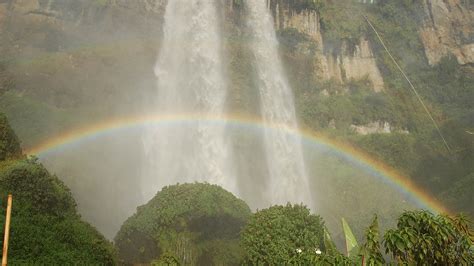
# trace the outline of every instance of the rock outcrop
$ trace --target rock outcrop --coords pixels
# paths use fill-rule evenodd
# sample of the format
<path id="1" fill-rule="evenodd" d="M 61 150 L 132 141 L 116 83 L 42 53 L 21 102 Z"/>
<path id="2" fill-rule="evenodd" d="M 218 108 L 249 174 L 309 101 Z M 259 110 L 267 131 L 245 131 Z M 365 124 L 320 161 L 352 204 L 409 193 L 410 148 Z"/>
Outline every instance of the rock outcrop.
<path id="1" fill-rule="evenodd" d="M 348 44 L 343 42 L 340 53 L 330 53 L 326 54 L 320 58 L 320 65 L 325 75 L 321 76 L 325 79 L 333 79 L 343 83 L 352 80 L 360 80 L 366 77 L 372 84 L 374 91 L 379 91 L 383 90 L 384 84 L 383 78 L 377 64 L 368 40 L 364 37 L 361 37 L 359 43 L 354 46 L 353 49 L 349 49 Z"/>
<path id="2" fill-rule="evenodd" d="M 298 10 L 293 9 L 288 3 L 288 1 L 276 0 L 269 0 L 269 7 L 272 11 L 275 22 L 275 26 L 277 30 L 280 30 L 290 28 L 294 28 L 303 33 L 307 35 L 315 41 L 320 44 L 322 43 L 322 39 L 320 21 L 320 17 L 318 13 L 314 10 L 310 10 L 306 9 Z"/>
<path id="3" fill-rule="evenodd" d="M 383 90 L 384 84 L 383 78 L 378 67 L 369 42 L 365 37 L 361 37 L 358 44 L 353 47 L 349 47 L 348 43 L 343 43 L 337 53 L 332 49 L 324 46 L 324 42 L 320 22 L 320 16 L 316 10 L 306 9 L 297 10 L 290 5 L 290 1 L 280 0 L 269 0 L 268 4 L 273 14 L 275 21 L 275 28 L 278 30 L 293 28 L 308 36 L 310 40 L 316 44 L 317 51 L 313 55 L 315 62 L 318 67 L 315 70 L 317 76 L 324 80 L 332 80 L 343 83 L 353 80 L 358 80 L 366 78 L 371 82 L 374 90 L 379 91 Z"/>
<path id="4" fill-rule="evenodd" d="M 396 133 L 405 134 L 409 134 L 409 132 L 405 129 L 398 130 L 392 127 L 392 125 L 388 122 L 378 121 L 374 121 L 376 122 L 371 122 L 366 125 L 351 125 L 350 128 L 355 132 L 361 135 L 378 134 L 386 134 L 396 132 Z"/>
<path id="5" fill-rule="evenodd" d="M 464 6 L 460 0 L 424 0 L 423 3 L 425 15 L 423 25 L 420 31 L 420 36 L 425 48 L 425 54 L 430 65 L 435 65 L 444 57 L 450 55 L 454 56 L 460 65 L 470 64 L 474 63 L 474 11 L 468 6 Z"/>
<path id="6" fill-rule="evenodd" d="M 36 35 L 24 36 L 25 43 L 7 44 L 11 47 L 16 46 L 22 47 L 29 43 L 38 43 L 37 38 L 49 39 L 59 32 L 60 36 L 55 38 L 65 39 L 64 35 L 74 35 L 79 38 L 86 34 L 88 39 L 100 38 L 106 32 L 107 36 L 120 35 L 156 36 L 161 29 L 158 25 L 162 22 L 167 0 L 99 0 L 95 1 L 79 0 L 2 0 L 0 4 L 0 29 L 8 21 L 13 25 L 24 28 L 34 25 L 38 26 L 42 23 L 46 23 L 51 29 L 48 36 L 42 37 Z M 371 44 L 363 35 L 356 44 L 343 43 L 336 51 L 330 47 L 325 47 L 324 36 L 321 29 L 320 16 L 316 10 L 310 8 L 296 7 L 287 0 L 267 0 L 268 6 L 274 16 L 276 29 L 281 30 L 293 28 L 306 35 L 315 46 L 316 50 L 311 56 L 318 67 L 314 69 L 316 76 L 324 80 L 333 80 L 340 83 L 367 78 L 371 83 L 375 91 L 383 91 L 384 81 L 372 51 Z M 474 64 L 474 13 L 471 7 L 463 5 L 460 0 L 423 0 L 423 4 L 425 15 L 420 33 L 429 65 L 434 65 L 447 55 L 454 55 L 460 64 Z M 228 12 L 242 4 L 236 0 L 221 0 L 221 5 L 227 5 Z M 10 39 L 22 40 L 22 37 L 15 36 Z"/>

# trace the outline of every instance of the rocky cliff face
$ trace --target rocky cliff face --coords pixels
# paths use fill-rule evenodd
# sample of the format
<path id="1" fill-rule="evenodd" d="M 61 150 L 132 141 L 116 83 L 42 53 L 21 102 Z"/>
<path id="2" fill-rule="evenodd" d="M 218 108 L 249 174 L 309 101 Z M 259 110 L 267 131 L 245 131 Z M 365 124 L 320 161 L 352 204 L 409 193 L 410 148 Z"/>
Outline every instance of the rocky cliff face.
<path id="1" fill-rule="evenodd" d="M 100 39 L 105 35 L 119 38 L 122 36 L 147 37 L 160 35 L 163 16 L 167 0 L 4 0 L 0 0 L 0 29 L 6 25 L 10 28 L 19 27 L 9 35 L 3 33 L 4 39 L 19 40 L 8 44 L 9 47 L 24 47 L 31 43 L 44 43 L 44 47 L 51 43 L 55 43 L 55 39 L 67 40 L 72 35 L 72 41 Z M 367 78 L 372 84 L 374 91 L 381 91 L 384 86 L 384 81 L 372 51 L 371 44 L 363 35 L 356 44 L 342 43 L 337 51 L 331 47 L 325 47 L 320 21 L 320 17 L 317 11 L 299 6 L 288 0 L 267 0 L 268 7 L 274 15 L 275 27 L 279 30 L 294 28 L 308 36 L 316 47 L 316 52 L 311 55 L 316 64 L 315 73 L 321 80 L 333 80 L 340 83 Z M 438 63 L 441 58 L 447 55 L 454 55 L 460 64 L 472 64 L 474 60 L 474 24 L 472 8 L 461 4 L 461 0 L 422 0 L 425 14 L 420 32 L 421 39 L 424 45 L 426 56 L 430 65 Z M 220 0 L 221 4 L 227 7 L 224 13 L 232 14 L 233 10 L 241 7 L 241 2 L 234 0 Z M 25 31 L 25 29 L 42 27 L 43 36 L 36 31 L 32 34 Z"/>
<path id="2" fill-rule="evenodd" d="M 108 15 L 107 13 L 113 11 L 123 11 L 128 10 L 135 14 L 150 16 L 159 15 L 163 13 L 167 0 L 136 0 L 132 1 L 124 0 L 42 0 L 2 0 L 0 4 L 3 10 L 10 10 L 11 14 L 34 15 L 42 16 L 63 21 L 73 22 L 77 24 L 84 23 L 89 23 Z"/>
<path id="3" fill-rule="evenodd" d="M 369 123 L 365 125 L 352 125 L 351 124 L 350 129 L 357 133 L 361 135 L 378 134 L 385 134 L 394 133 L 405 134 L 409 134 L 409 131 L 405 129 L 398 129 L 393 127 L 389 122 L 379 121 L 375 121 Z"/>
<path id="4" fill-rule="evenodd" d="M 374 91 L 381 91 L 384 86 L 383 78 L 378 67 L 369 42 L 365 37 L 361 36 L 359 43 L 350 48 L 348 43 L 342 43 L 340 49 L 336 52 L 330 47 L 324 47 L 324 41 L 322 36 L 319 13 L 315 10 L 302 9 L 300 10 L 295 9 L 290 5 L 290 1 L 280 0 L 269 0 L 268 4 L 274 16 L 276 29 L 279 30 L 294 28 L 310 37 L 311 41 L 316 42 L 317 52 L 313 55 L 317 66 L 316 72 L 317 76 L 324 80 L 333 80 L 342 83 L 352 80 L 358 80 L 366 78 L 372 83 Z"/>
<path id="5" fill-rule="evenodd" d="M 347 43 L 343 43 L 339 53 L 330 52 L 320 57 L 320 65 L 322 72 L 322 78 L 336 80 L 343 83 L 352 80 L 358 80 L 366 78 L 370 81 L 375 91 L 379 91 L 383 90 L 384 84 L 383 78 L 378 67 L 369 42 L 365 37 L 361 37 L 358 44 L 357 44 L 350 50 Z"/>
<path id="6" fill-rule="evenodd" d="M 424 24 L 420 31 L 420 36 L 425 48 L 425 53 L 430 65 L 435 65 L 444 57 L 448 55 L 455 56 L 459 64 L 470 64 L 474 63 L 474 13 L 469 3 L 467 5 L 463 5 L 461 0 L 424 0 L 423 3 L 425 15 Z"/>
<path id="7" fill-rule="evenodd" d="M 270 0 L 268 3 L 268 7 L 270 8 L 273 14 L 275 21 L 275 26 L 278 30 L 289 28 L 295 28 L 311 37 L 315 42 L 322 43 L 321 29 L 320 22 L 320 17 L 318 13 L 314 10 L 303 9 L 301 10 L 297 10 L 291 7 L 288 1 L 280 0 Z"/>
<path id="8" fill-rule="evenodd" d="M 143 36 L 156 36 L 161 31 L 161 27 L 156 27 L 162 22 L 166 0 L 136 0 L 132 1 L 124 0 L 0 0 L 0 29 L 9 28 L 4 36 L 4 45 L 26 47 L 30 44 L 42 44 L 46 46 L 51 43 L 70 41 L 71 42 L 90 42 L 94 40 L 102 40 L 106 38 L 121 38 Z"/>

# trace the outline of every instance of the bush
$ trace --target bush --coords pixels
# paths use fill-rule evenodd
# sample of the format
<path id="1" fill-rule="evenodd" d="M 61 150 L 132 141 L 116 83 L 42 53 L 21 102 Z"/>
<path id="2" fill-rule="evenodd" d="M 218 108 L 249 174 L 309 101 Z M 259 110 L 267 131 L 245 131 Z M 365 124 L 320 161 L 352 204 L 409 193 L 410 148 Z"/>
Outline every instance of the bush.
<path id="1" fill-rule="evenodd" d="M 220 187 L 215 185 L 196 183 L 169 186 L 164 188 L 151 200 L 145 205 L 138 207 L 136 214 L 126 220 L 115 238 L 115 242 L 119 252 L 120 259 L 126 264 L 158 262 L 165 261 L 171 257 L 176 258 L 180 264 L 221 265 L 232 265 L 240 263 L 241 253 L 238 243 L 239 234 L 251 213 L 246 203 Z"/>
<path id="2" fill-rule="evenodd" d="M 366 242 L 361 247 L 359 253 L 359 257 L 363 257 L 360 259 L 366 263 L 366 265 L 375 265 L 381 265 L 386 264 L 380 249 L 378 219 L 376 215 L 371 224 L 367 230 L 365 234 L 366 238 Z"/>
<path id="3" fill-rule="evenodd" d="M 301 205 L 292 205 L 288 204 L 287 206 L 275 206 L 259 211 L 253 215 L 244 229 L 241 235 L 241 244 L 245 252 L 245 259 L 248 264 L 257 265 L 284 265 L 290 262 L 296 264 L 303 264 L 311 262 L 317 254 L 316 251 L 319 249 L 321 253 L 325 251 L 324 240 L 324 222 L 320 216 L 310 214 L 309 209 Z"/>
<path id="4" fill-rule="evenodd" d="M 454 218 L 438 215 L 436 216 L 429 212 L 425 211 L 407 211 L 400 216 L 398 220 L 397 229 L 387 231 L 384 237 L 384 243 L 387 253 L 391 254 L 395 260 L 397 260 L 403 264 L 414 265 L 468 265 L 474 261 L 474 252 L 472 248 L 473 243 L 470 235 L 469 226 L 465 220 L 461 217 Z"/>
<path id="5" fill-rule="evenodd" d="M 49 174 L 45 168 L 34 159 L 18 161 L 2 162 L 0 173 L 0 194 L 3 198 L 2 204 L 7 194 L 13 194 L 13 200 L 12 217 L 9 246 L 9 262 L 13 265 L 17 264 L 64 265 L 73 263 L 78 264 L 90 265 L 94 264 L 111 265 L 115 264 L 115 253 L 112 244 L 108 241 L 94 228 L 81 220 L 76 211 L 76 204 L 68 188 L 56 177 Z M 0 212 L 5 214 L 5 204 L 1 205 Z M 4 224 L 3 214 L 0 219 L 0 224 Z"/>

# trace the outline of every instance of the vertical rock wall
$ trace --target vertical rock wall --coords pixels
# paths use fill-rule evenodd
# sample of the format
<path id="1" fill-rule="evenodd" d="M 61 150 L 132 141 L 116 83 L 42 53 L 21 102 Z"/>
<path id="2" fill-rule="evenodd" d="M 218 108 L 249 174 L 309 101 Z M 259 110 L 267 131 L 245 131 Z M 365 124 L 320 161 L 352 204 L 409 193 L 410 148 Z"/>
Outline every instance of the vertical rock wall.
<path id="1" fill-rule="evenodd" d="M 274 17 L 276 29 L 281 30 L 290 28 L 294 28 L 308 36 L 312 42 L 316 43 L 317 51 L 313 56 L 318 67 L 314 70 L 317 76 L 324 80 L 333 80 L 342 83 L 352 80 L 358 80 L 366 78 L 372 83 L 374 91 L 381 91 L 384 86 L 383 78 L 378 67 L 369 42 L 365 37 L 361 37 L 359 43 L 353 47 L 349 47 L 348 43 L 343 43 L 338 52 L 334 52 L 331 48 L 325 47 L 320 22 L 320 16 L 316 10 L 310 10 L 306 9 L 296 10 L 292 8 L 288 1 L 284 0 L 269 0 L 268 5 L 272 12 Z"/>
<path id="2" fill-rule="evenodd" d="M 453 55 L 461 65 L 474 63 L 474 13 L 470 4 L 465 5 L 459 0 L 423 0 L 424 12 L 424 24 L 420 30 L 420 36 L 424 46 L 427 59 L 430 65 L 436 65 L 444 56 Z"/>

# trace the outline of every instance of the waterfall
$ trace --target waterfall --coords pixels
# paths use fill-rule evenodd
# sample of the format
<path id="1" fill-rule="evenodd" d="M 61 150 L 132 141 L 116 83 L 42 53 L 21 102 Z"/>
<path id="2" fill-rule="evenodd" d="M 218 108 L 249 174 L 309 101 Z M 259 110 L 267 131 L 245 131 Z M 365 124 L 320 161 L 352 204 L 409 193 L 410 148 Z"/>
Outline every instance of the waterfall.
<path id="1" fill-rule="evenodd" d="M 203 0 L 194 0 L 178 1 L 168 1 L 165 13 L 164 37 L 155 68 L 158 89 L 153 111 L 160 116 L 167 115 L 172 116 L 181 115 L 201 118 L 183 123 L 171 122 L 165 126 L 149 126 L 143 137 L 146 159 L 146 164 L 143 168 L 142 188 L 145 199 L 149 199 L 165 185 L 187 182 L 206 182 L 217 184 L 238 195 L 229 152 L 229 146 L 225 138 L 225 125 L 218 123 L 213 124 L 203 121 L 208 117 L 214 117 L 223 115 L 225 104 L 227 89 L 223 71 L 223 65 L 221 53 L 221 40 L 218 14 L 215 1 Z"/>
<path id="2" fill-rule="evenodd" d="M 255 60 L 257 71 L 262 114 L 264 122 L 279 130 L 265 129 L 265 146 L 269 176 L 267 182 L 265 195 L 272 204 L 301 203 L 313 207 L 304 161 L 302 149 L 300 140 L 296 140 L 285 132 L 285 129 L 292 129 L 297 128 L 296 116 L 292 91 L 286 78 L 281 60 L 279 56 L 278 45 L 272 17 L 264 0 L 247 0 L 247 21 L 249 30 L 252 37 L 251 45 Z"/>
<path id="3" fill-rule="evenodd" d="M 215 1 L 207 0 L 189 0 L 185 1 L 168 1 L 165 13 L 164 37 L 155 68 L 158 89 L 153 111 L 158 115 L 176 116 L 178 114 L 201 118 L 184 123 L 171 122 L 166 126 L 149 126 L 143 140 L 146 157 L 146 165 L 143 169 L 142 189 L 145 198 L 149 198 L 165 185 L 186 182 L 206 182 L 217 184 L 239 196 L 238 182 L 230 147 L 225 135 L 226 125 L 222 123 L 209 123 L 205 118 L 225 115 L 225 103 L 227 95 L 227 87 L 222 56 L 219 17 Z M 287 130 L 297 128 L 296 117 L 292 91 L 286 78 L 278 51 L 278 43 L 273 25 L 273 21 L 265 2 L 260 0 L 248 0 L 246 4 L 248 28 L 251 35 L 251 48 L 254 55 L 260 98 L 260 108 L 264 122 L 273 127 L 264 131 L 264 150 L 268 176 L 261 177 L 265 184 L 260 195 L 263 202 L 271 204 L 303 203 L 313 208 L 300 140 L 288 134 Z"/>

